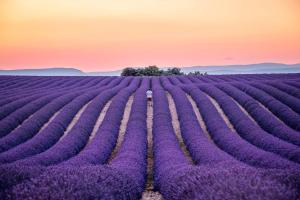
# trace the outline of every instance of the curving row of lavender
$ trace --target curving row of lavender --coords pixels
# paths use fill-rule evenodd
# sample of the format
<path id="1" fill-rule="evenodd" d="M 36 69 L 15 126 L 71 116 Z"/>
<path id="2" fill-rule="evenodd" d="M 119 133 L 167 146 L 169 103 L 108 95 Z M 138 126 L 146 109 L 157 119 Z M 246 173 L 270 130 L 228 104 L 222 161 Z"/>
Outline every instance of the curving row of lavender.
<path id="1" fill-rule="evenodd" d="M 0 199 L 140 199 L 146 190 L 146 184 L 154 184 L 154 190 L 160 193 L 164 199 L 300 199 L 300 74 L 262 74 L 253 75 L 185 76 L 157 77 L 51 77 L 0 76 Z M 153 179 L 147 176 L 149 146 L 153 146 Z M 147 126 L 147 109 L 153 109 L 152 128 L 152 141 L 149 141 Z M 152 102 L 147 101 L 146 92 L 150 88 L 153 92 Z M 173 123 L 179 123 L 180 133 L 174 129 Z M 171 98 L 175 105 L 175 111 L 169 104 Z M 128 119 L 124 119 L 126 110 L 130 112 Z M 126 132 L 121 134 L 121 126 L 125 126 Z M 177 112 L 178 121 L 171 113 Z M 130 98 L 134 99 L 131 105 L 127 104 Z M 183 144 L 179 139 L 178 133 L 183 138 Z M 126 125 L 123 120 L 128 120 Z"/>

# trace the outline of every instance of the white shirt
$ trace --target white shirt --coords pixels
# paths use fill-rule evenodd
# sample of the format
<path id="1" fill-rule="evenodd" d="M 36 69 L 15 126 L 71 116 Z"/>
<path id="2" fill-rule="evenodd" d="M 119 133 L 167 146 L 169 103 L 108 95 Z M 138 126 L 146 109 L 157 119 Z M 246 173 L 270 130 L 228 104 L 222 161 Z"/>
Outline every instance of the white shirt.
<path id="1" fill-rule="evenodd" d="M 146 94 L 147 96 L 147 98 L 152 98 L 152 91 L 151 90 L 147 90 Z"/>

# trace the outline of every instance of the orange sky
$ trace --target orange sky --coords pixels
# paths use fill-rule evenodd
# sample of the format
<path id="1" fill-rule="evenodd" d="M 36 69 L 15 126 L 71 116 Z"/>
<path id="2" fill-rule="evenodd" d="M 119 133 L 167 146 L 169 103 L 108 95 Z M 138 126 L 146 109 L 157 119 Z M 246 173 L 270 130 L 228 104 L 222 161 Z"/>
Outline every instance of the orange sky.
<path id="1" fill-rule="evenodd" d="M 102 71 L 118 69 L 130 66 L 146 66 L 155 64 L 159 66 L 182 66 L 222 64 L 241 64 L 263 62 L 274 62 L 293 63 L 300 62 L 300 0 L 154 0 L 30 0 L 0 0 L 0 69 L 13 69 L 51 67 L 75 67 L 84 71 Z"/>

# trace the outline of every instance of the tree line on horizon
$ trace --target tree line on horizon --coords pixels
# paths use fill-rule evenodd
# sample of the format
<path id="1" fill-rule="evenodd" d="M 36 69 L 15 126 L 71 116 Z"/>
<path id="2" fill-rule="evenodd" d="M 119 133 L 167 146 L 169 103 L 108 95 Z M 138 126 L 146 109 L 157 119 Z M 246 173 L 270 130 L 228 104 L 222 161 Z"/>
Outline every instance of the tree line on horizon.
<path id="1" fill-rule="evenodd" d="M 156 66 L 154 65 L 143 68 L 134 68 L 128 67 L 123 69 L 121 75 L 122 76 L 163 76 L 182 75 L 207 75 L 207 72 L 203 72 L 197 71 L 187 73 L 187 74 L 181 71 L 181 69 L 176 67 L 165 69 L 167 70 L 160 69 Z"/>

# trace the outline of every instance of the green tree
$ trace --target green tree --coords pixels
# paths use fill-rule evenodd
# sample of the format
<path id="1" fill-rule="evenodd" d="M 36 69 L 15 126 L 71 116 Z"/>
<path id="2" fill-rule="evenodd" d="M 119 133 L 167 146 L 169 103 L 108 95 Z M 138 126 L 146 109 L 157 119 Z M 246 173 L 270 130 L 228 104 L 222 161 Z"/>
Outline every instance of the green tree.
<path id="1" fill-rule="evenodd" d="M 186 75 L 207 75 L 207 72 L 193 71 L 195 72 L 190 72 Z"/>
<path id="2" fill-rule="evenodd" d="M 175 68 L 168 68 L 167 71 L 166 70 L 164 74 L 167 75 L 184 75 L 184 73 L 180 71 L 182 70 L 179 68 L 173 67 Z"/>
<path id="3" fill-rule="evenodd" d="M 137 76 L 138 73 L 136 69 L 128 67 L 128 68 L 123 69 L 121 75 L 122 76 Z"/>
<path id="4" fill-rule="evenodd" d="M 156 66 L 154 65 L 152 66 L 151 66 L 144 68 L 144 75 L 147 76 L 160 76 L 161 74 L 161 70 L 158 70 L 160 69 Z"/>
<path id="5" fill-rule="evenodd" d="M 136 68 L 138 69 L 132 68 L 126 68 L 122 70 L 121 76 L 159 76 L 164 75 L 168 76 L 173 75 L 185 75 L 181 70 L 180 68 L 175 68 L 177 67 L 167 69 L 166 71 L 159 69 L 156 65 L 152 65 L 144 68 Z"/>

